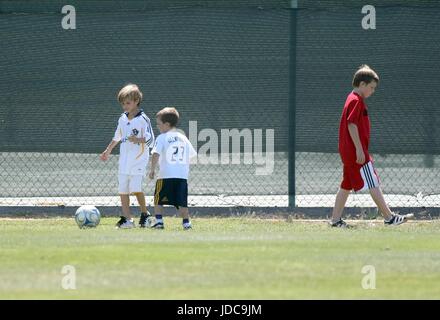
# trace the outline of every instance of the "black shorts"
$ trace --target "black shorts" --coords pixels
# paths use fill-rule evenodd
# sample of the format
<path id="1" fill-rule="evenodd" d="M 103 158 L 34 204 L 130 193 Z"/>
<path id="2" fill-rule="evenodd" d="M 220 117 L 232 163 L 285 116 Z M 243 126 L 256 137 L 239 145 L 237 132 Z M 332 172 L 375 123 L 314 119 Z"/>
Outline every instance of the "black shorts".
<path id="1" fill-rule="evenodd" d="M 171 178 L 167 178 L 165 179 L 158 179 L 156 182 L 154 197 L 154 205 L 170 205 L 174 206 L 178 209 L 180 207 L 187 207 L 188 189 L 187 179 Z"/>

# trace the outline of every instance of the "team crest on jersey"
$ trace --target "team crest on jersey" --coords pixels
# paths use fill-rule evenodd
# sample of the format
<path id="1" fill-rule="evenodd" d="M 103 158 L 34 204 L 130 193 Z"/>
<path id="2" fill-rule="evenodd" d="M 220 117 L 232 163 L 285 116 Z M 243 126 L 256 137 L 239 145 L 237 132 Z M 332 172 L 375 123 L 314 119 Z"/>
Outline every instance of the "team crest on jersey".
<path id="1" fill-rule="evenodd" d="M 132 135 L 136 135 L 135 136 L 140 132 L 136 129 L 133 129 L 132 131 Z"/>

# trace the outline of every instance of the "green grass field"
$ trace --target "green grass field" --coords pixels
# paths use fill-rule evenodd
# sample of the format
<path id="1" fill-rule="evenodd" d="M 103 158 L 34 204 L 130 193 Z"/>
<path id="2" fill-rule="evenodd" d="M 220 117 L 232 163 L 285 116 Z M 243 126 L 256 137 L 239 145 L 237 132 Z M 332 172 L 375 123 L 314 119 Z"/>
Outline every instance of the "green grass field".
<path id="1" fill-rule="evenodd" d="M 79 230 L 72 219 L 0 219 L 0 298 L 5 299 L 115 299 L 338 299 L 342 298 L 365 299 L 440 299 L 440 220 L 412 222 L 398 227 L 384 227 L 381 221 L 357 221 L 353 230 L 330 229 L 323 221 L 270 220 L 253 218 L 193 218 L 194 230 L 182 231 L 179 218 L 166 218 L 166 230 L 114 230 L 115 218 L 104 218 L 97 229 Z M 64 265 L 73 265 L 76 271 L 76 290 L 64 290 L 61 285 L 63 276 L 61 270 Z M 364 275 L 361 271 L 364 265 L 373 265 L 376 271 L 376 290 L 364 290 L 360 284 Z"/>

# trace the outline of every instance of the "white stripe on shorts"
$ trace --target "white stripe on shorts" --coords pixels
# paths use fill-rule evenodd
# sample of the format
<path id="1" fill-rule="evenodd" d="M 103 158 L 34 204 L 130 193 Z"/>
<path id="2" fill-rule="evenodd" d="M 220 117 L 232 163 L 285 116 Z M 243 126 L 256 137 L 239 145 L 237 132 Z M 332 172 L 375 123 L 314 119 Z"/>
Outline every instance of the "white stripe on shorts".
<path id="1" fill-rule="evenodd" d="M 374 188 L 379 187 L 379 182 L 374 170 L 372 162 L 370 161 L 362 167 L 361 167 L 360 171 L 362 178 L 364 182 L 364 187 L 360 190 L 358 191 L 361 191 Z"/>

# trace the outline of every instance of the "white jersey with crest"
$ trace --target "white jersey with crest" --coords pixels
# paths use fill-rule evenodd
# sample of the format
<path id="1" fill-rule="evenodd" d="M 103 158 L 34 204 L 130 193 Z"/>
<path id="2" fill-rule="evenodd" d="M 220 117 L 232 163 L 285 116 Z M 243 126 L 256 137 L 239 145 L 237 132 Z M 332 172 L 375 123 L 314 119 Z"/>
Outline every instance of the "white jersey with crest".
<path id="1" fill-rule="evenodd" d="M 159 169 L 158 179 L 177 178 L 184 179 L 188 179 L 189 173 L 190 159 L 197 155 L 197 154 L 187 137 L 175 129 L 169 131 L 158 136 L 151 152 L 159 154 Z"/>
<path id="2" fill-rule="evenodd" d="M 149 149 L 154 143 L 154 135 L 149 118 L 146 115 L 141 109 L 132 120 L 128 120 L 128 113 L 124 113 L 120 116 L 115 134 L 113 140 L 121 142 L 120 148 L 119 165 L 119 174 L 134 175 L 145 175 L 146 169 L 149 159 Z M 128 140 L 131 135 L 140 138 L 144 137 L 146 142 L 137 144 L 133 143 Z"/>

